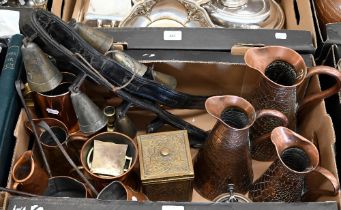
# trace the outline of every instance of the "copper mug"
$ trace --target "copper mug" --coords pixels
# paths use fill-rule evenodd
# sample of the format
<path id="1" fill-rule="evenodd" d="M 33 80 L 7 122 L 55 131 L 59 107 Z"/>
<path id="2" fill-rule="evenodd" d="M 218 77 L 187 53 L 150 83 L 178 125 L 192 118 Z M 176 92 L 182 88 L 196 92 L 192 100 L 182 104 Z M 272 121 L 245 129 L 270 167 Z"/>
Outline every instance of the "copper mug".
<path id="1" fill-rule="evenodd" d="M 12 177 L 14 181 L 12 188 L 15 189 L 26 192 L 39 195 L 43 194 L 44 191 L 48 185 L 48 175 L 44 170 L 38 163 L 31 150 L 24 152 L 16 162 L 12 170 Z"/>
<path id="2" fill-rule="evenodd" d="M 341 89 L 341 73 L 333 68 L 325 66 L 317 66 L 308 69 L 302 57 L 295 51 L 285 47 L 277 46 L 268 46 L 270 47 L 252 48 L 247 51 L 244 58 L 246 64 L 250 69 L 258 72 L 262 77 L 258 87 L 248 99 L 252 103 L 256 110 L 263 109 L 274 109 L 280 111 L 286 115 L 289 120 L 289 129 L 296 130 L 296 116 L 302 109 L 336 93 Z M 281 122 L 277 119 L 269 117 L 264 117 L 255 123 L 251 131 L 251 153 L 253 159 L 265 161 L 273 160 L 276 156 L 276 152 L 274 147 L 269 138 L 259 141 L 255 141 L 258 137 L 270 132 L 276 127 L 280 126 Z M 311 77 L 320 74 L 325 74 L 335 78 L 336 83 L 333 87 L 318 93 L 304 97 L 298 94 L 297 88 L 303 88 L 304 81 L 308 80 Z"/>
<path id="3" fill-rule="evenodd" d="M 79 128 L 78 121 L 74 110 L 71 101 L 69 88 L 72 84 L 76 78 L 74 74 L 66 72 L 62 72 L 63 78 L 61 83 L 54 89 L 45 93 L 33 92 L 33 96 L 35 104 L 39 110 L 42 117 L 45 118 L 55 118 L 63 122 L 67 127 L 70 133 L 78 132 Z"/>
<path id="4" fill-rule="evenodd" d="M 67 175 L 65 174 L 73 168 L 66 159 L 48 132 L 38 127 L 39 122 L 43 120 L 50 126 L 52 130 L 55 134 L 74 162 L 79 162 L 79 154 L 81 153 L 76 153 L 74 146 L 77 141 L 78 146 L 80 142 L 88 139 L 78 135 L 72 134 L 74 135 L 69 136 L 68 131 L 66 125 L 62 122 L 56 119 L 52 118 L 43 118 L 39 119 L 33 119 L 33 121 L 36 126 L 39 138 L 40 143 L 41 143 L 48 162 L 50 165 L 51 171 L 53 176 L 60 176 Z M 31 124 L 27 121 L 25 124 L 26 128 L 32 132 Z"/>
<path id="5" fill-rule="evenodd" d="M 136 164 L 138 156 L 138 152 L 137 147 L 133 139 L 121 133 L 115 132 L 103 132 L 91 137 L 91 138 L 86 141 L 81 150 L 80 158 L 82 166 L 86 174 L 86 176 L 90 176 L 95 183 L 96 189 L 101 190 L 111 182 L 114 181 L 120 181 L 124 184 L 133 188 L 134 189 L 138 189 L 138 183 L 136 179 L 135 174 L 133 170 Z M 107 142 L 112 142 L 118 144 L 127 144 L 128 146 L 126 155 L 131 157 L 131 163 L 127 170 L 122 174 L 118 176 L 104 176 L 93 173 L 90 169 L 88 162 L 92 156 L 91 151 L 94 145 L 94 140 L 97 140 Z"/>
<path id="6" fill-rule="evenodd" d="M 97 199 L 104 200 L 116 200 L 135 201 L 143 201 L 148 200 L 147 196 L 140 192 L 137 192 L 133 190 L 128 186 L 124 185 L 122 182 L 118 181 L 113 181 L 108 185 L 98 194 Z"/>
<path id="7" fill-rule="evenodd" d="M 227 95 L 223 96 L 216 96 L 208 98 L 205 103 L 206 111 L 217 120 L 217 121 L 210 133 L 207 140 L 195 159 L 194 168 L 195 172 L 194 187 L 201 195 L 207 199 L 212 200 L 221 194 L 225 193 L 229 183 L 233 184 L 235 192 L 245 194 L 249 189 L 253 180 L 253 175 L 251 158 L 249 146 L 249 130 L 258 119 L 267 116 L 272 116 L 281 119 L 284 125 L 287 124 L 287 118 L 281 112 L 274 110 L 264 110 L 256 111 L 252 105 L 246 100 L 238 96 Z"/>
<path id="8" fill-rule="evenodd" d="M 319 160 L 319 154 L 317 149 L 314 144 L 302 136 L 287 128 L 283 127 L 276 127 L 271 134 L 271 140 L 275 147 L 277 156 L 275 160 L 265 173 L 258 179 L 254 183 L 250 189 L 249 196 L 254 202 L 296 202 L 301 200 L 305 177 L 314 171 L 321 173 L 324 177 L 328 178 L 334 187 L 333 191 L 334 195 L 338 193 L 339 189 L 339 184 L 335 176 L 325 169 L 318 166 Z"/>

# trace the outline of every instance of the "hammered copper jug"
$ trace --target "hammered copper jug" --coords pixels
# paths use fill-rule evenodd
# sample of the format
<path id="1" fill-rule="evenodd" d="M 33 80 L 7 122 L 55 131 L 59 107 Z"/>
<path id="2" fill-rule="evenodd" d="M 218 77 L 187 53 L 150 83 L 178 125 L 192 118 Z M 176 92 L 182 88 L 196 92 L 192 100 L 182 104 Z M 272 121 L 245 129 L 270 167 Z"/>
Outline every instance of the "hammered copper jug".
<path id="1" fill-rule="evenodd" d="M 258 72 L 262 77 L 258 87 L 248 99 L 256 110 L 263 109 L 275 109 L 285 114 L 289 120 L 289 128 L 295 130 L 296 126 L 296 114 L 305 107 L 319 101 L 336 93 L 341 89 L 341 73 L 333 68 L 325 66 L 317 66 L 308 69 L 302 57 L 295 51 L 285 47 L 277 46 L 268 46 L 270 47 L 252 48 L 247 51 L 244 58 L 246 64 L 250 69 Z M 276 119 L 269 117 L 264 117 L 256 122 L 251 131 L 251 153 L 253 159 L 265 161 L 272 160 L 276 157 L 276 153 L 274 147 L 269 138 L 258 141 L 253 141 L 259 137 L 270 132 L 276 127 L 281 126 L 281 123 Z M 331 88 L 315 94 L 304 97 L 297 94 L 297 88 L 302 87 L 306 80 L 313 76 L 319 74 L 325 74 L 335 78 L 336 84 Z"/>
<path id="2" fill-rule="evenodd" d="M 339 185 L 334 176 L 328 171 L 318 166 L 319 160 L 319 154 L 317 149 L 314 144 L 302 136 L 287 128 L 283 127 L 276 127 L 271 134 L 271 140 L 275 147 L 277 156 L 275 160 L 261 177 L 254 182 L 249 192 L 249 197 L 255 202 L 295 202 L 300 201 L 303 194 L 305 176 L 311 172 L 314 171 L 318 172 L 327 177 L 334 187 L 334 192 L 338 192 Z"/>
<path id="3" fill-rule="evenodd" d="M 275 110 L 261 110 L 257 112 L 249 102 L 241 97 L 229 95 L 223 96 L 214 96 L 207 99 L 205 105 L 207 112 L 212 116 L 218 120 L 209 135 L 207 140 L 197 156 L 194 165 L 195 174 L 194 183 L 195 189 L 205 198 L 212 200 L 221 194 L 225 193 L 229 183 L 234 185 L 235 192 L 242 193 L 246 193 L 253 180 L 253 175 L 250 151 L 249 148 L 249 129 L 257 119 L 266 116 L 271 116 L 279 118 L 286 124 L 287 122 L 285 115 Z"/>

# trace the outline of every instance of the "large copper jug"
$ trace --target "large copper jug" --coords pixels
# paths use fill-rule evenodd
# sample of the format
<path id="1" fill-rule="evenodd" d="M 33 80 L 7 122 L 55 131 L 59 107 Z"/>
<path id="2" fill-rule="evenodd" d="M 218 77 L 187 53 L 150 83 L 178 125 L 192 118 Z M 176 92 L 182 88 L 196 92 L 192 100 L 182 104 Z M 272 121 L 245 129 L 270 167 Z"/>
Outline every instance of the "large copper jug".
<path id="1" fill-rule="evenodd" d="M 275 160 L 265 173 L 258 179 L 253 184 L 249 192 L 249 197 L 255 202 L 295 202 L 300 201 L 303 194 L 304 184 L 304 180 L 307 175 L 313 171 L 319 172 L 331 182 L 334 188 L 333 190 L 334 194 L 337 194 L 339 189 L 339 183 L 333 174 L 325 169 L 318 166 L 319 160 L 319 154 L 317 149 L 314 144 L 302 136 L 287 128 L 283 127 L 276 127 L 271 134 L 271 140 L 275 147 L 277 156 Z"/>
<path id="2" fill-rule="evenodd" d="M 336 93 L 341 89 L 341 73 L 333 68 L 325 66 L 317 66 L 308 69 L 302 57 L 295 51 L 285 47 L 275 46 L 256 48 L 249 49 L 246 53 L 244 58 L 246 65 L 260 73 L 262 77 L 258 87 L 248 99 L 257 110 L 262 109 L 274 109 L 280 111 L 286 115 L 289 120 L 289 128 L 295 131 L 296 125 L 296 113 L 309 105 L 319 101 Z M 276 157 L 275 149 L 269 138 L 262 141 L 253 141 L 259 137 L 270 132 L 275 128 L 282 125 L 279 120 L 269 117 L 264 117 L 255 123 L 251 131 L 251 153 L 253 159 L 265 161 L 272 160 Z M 303 97 L 297 95 L 297 89 L 304 81 L 313 76 L 319 74 L 325 74 L 335 78 L 336 84 L 332 87 L 326 90 L 309 96 Z"/>
<path id="3" fill-rule="evenodd" d="M 209 135 L 207 140 L 197 156 L 194 165 L 195 174 L 194 183 L 195 189 L 205 198 L 212 200 L 221 194 L 226 192 L 229 184 L 234 184 L 235 192 L 242 193 L 246 193 L 253 180 L 253 175 L 250 151 L 249 148 L 249 129 L 257 119 L 266 116 L 271 116 L 279 118 L 286 124 L 287 120 L 285 115 L 275 110 L 261 110 L 257 112 L 250 103 L 241 97 L 229 95 L 223 96 L 214 96 L 207 99 L 205 105 L 207 112 L 212 116 L 218 120 Z"/>

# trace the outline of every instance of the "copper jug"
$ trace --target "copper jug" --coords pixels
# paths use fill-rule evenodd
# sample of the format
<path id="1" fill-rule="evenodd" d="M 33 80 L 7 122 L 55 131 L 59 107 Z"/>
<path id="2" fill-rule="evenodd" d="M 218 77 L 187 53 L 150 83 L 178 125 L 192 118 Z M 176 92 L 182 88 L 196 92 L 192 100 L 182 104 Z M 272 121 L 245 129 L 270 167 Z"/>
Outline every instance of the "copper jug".
<path id="1" fill-rule="evenodd" d="M 24 152 L 21 156 L 16 162 L 12 170 L 12 177 L 14 181 L 13 189 L 17 189 L 22 191 L 39 195 L 43 193 L 46 188 L 48 184 L 48 175 L 41 166 L 37 163 L 37 159 L 34 157 L 33 153 L 31 150 Z"/>
<path id="2" fill-rule="evenodd" d="M 271 134 L 271 140 L 275 147 L 277 156 L 275 160 L 265 173 L 258 179 L 254 183 L 250 189 L 249 196 L 254 202 L 296 202 L 301 200 L 301 198 L 304 186 L 304 177 L 313 171 L 318 172 L 327 177 L 334 187 L 334 193 L 336 194 L 339 189 L 339 185 L 337 179 L 327 170 L 318 166 L 319 160 L 319 154 L 317 149 L 314 144 L 302 136 L 287 128 L 283 127 L 276 127 Z"/>
<path id="3" fill-rule="evenodd" d="M 259 117 L 270 116 L 279 118 L 286 124 L 287 120 L 285 115 L 275 110 L 261 110 L 257 112 L 250 103 L 241 97 L 229 95 L 223 96 L 214 96 L 207 99 L 205 105 L 207 112 L 212 116 L 218 120 L 209 135 L 207 140 L 197 156 L 194 165 L 195 174 L 194 183 L 195 189 L 205 198 L 212 200 L 221 194 L 225 193 L 229 183 L 234 185 L 235 193 L 246 193 L 253 180 L 253 175 L 250 151 L 249 148 L 249 129 Z"/>
<path id="4" fill-rule="evenodd" d="M 277 46 L 268 46 L 270 47 L 252 48 L 247 51 L 244 57 L 246 65 L 252 69 L 260 73 L 262 77 L 258 87 L 248 99 L 257 110 L 262 109 L 275 109 L 285 114 L 289 121 L 288 127 L 294 131 L 296 127 L 296 113 L 308 105 L 317 102 L 338 92 L 341 87 L 341 73 L 333 68 L 325 66 L 317 66 L 308 69 L 302 57 L 295 51 L 285 47 Z M 251 153 L 253 159 L 265 161 L 272 160 L 276 157 L 276 153 L 274 147 L 269 138 L 259 141 L 255 141 L 255 139 L 265 134 L 270 132 L 276 127 L 281 126 L 280 122 L 276 119 L 269 117 L 264 117 L 256 122 L 251 131 Z M 304 98 L 297 95 L 297 89 L 306 80 L 311 77 L 319 74 L 325 74 L 334 77 L 337 83 L 334 86 L 324 91 L 308 96 Z"/>

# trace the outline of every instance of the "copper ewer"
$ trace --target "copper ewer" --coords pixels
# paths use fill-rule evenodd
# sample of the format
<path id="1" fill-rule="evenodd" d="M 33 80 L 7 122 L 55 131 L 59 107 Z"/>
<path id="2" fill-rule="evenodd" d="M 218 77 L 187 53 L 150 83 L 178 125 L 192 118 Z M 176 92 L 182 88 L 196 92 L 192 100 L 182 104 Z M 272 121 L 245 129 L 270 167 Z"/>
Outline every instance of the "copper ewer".
<path id="1" fill-rule="evenodd" d="M 318 166 L 319 160 L 319 154 L 317 149 L 314 144 L 302 136 L 287 128 L 283 127 L 276 127 L 271 134 L 271 140 L 274 145 L 276 150 L 277 158 L 263 175 L 255 181 L 249 192 L 249 197 L 255 202 L 296 202 L 301 200 L 301 198 L 304 186 L 304 179 L 306 175 L 313 171 L 317 171 L 329 179 L 335 189 L 333 191 L 337 193 L 339 189 L 339 185 L 336 178 L 330 172 L 325 169 L 321 170 L 321 167 Z"/>
<path id="2" fill-rule="evenodd" d="M 250 151 L 249 148 L 249 129 L 257 119 L 266 116 L 271 116 L 279 118 L 286 124 L 287 122 L 285 115 L 275 110 L 261 110 L 257 112 L 250 103 L 241 97 L 229 95 L 223 96 L 216 96 L 208 98 L 205 103 L 206 110 L 212 116 L 217 119 L 217 121 L 203 147 L 199 152 L 196 158 L 194 165 L 195 174 L 194 185 L 195 189 L 205 198 L 212 200 L 221 194 L 225 193 L 229 184 L 234 184 L 235 192 L 242 193 L 246 193 L 253 181 L 253 175 Z"/>
<path id="3" fill-rule="evenodd" d="M 296 126 L 296 114 L 305 107 L 319 101 L 336 93 L 341 89 L 341 73 L 333 68 L 325 66 L 317 66 L 308 69 L 302 57 L 295 51 L 285 47 L 277 46 L 268 46 L 270 47 L 253 48 L 249 49 L 244 56 L 245 62 L 250 68 L 259 72 L 262 77 L 259 86 L 248 99 L 252 103 L 256 110 L 261 109 L 274 109 L 280 111 L 286 115 L 289 121 L 288 128 L 295 130 Z M 272 160 L 276 157 L 275 149 L 269 138 L 265 141 L 254 142 L 256 138 L 270 132 L 281 124 L 278 120 L 270 117 L 264 117 L 255 123 L 251 131 L 251 153 L 253 159 L 265 161 Z M 306 79 L 319 74 L 325 74 L 335 78 L 336 84 L 332 87 L 324 91 L 304 97 L 297 94 L 297 88 L 301 86 Z"/>

